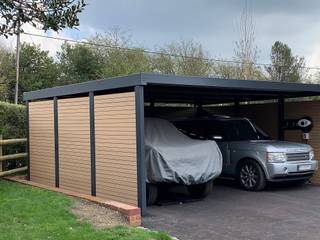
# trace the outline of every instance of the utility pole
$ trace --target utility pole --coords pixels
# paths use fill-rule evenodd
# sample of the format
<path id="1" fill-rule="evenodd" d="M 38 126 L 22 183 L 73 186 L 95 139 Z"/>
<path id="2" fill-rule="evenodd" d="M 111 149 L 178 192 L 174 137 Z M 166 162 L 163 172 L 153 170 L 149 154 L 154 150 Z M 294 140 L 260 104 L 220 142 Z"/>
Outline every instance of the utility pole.
<path id="1" fill-rule="evenodd" d="M 20 24 L 18 23 L 17 39 L 16 48 L 16 77 L 15 94 L 15 104 L 18 104 L 19 87 L 19 83 L 20 63 Z"/>
<path id="2" fill-rule="evenodd" d="M 18 11 L 17 20 L 18 18 L 17 31 L 17 35 L 16 33 L 17 38 L 16 45 L 16 77 L 15 94 L 15 104 L 18 104 L 19 88 L 19 82 L 20 64 L 20 29 L 21 25 L 20 21 L 20 17 L 21 3 L 20 3 Z"/>

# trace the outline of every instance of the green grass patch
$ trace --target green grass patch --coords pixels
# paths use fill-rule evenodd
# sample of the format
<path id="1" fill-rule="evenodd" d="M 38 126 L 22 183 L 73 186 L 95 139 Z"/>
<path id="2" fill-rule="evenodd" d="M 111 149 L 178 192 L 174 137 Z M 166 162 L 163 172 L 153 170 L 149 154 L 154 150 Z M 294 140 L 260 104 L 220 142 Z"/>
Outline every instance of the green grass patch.
<path id="1" fill-rule="evenodd" d="M 108 229 L 97 229 L 88 223 L 78 221 L 76 216 L 69 211 L 73 204 L 73 199 L 62 194 L 52 192 L 42 189 L 34 188 L 16 183 L 0 180 L 0 239 L 28 240 L 45 239 L 55 240 L 66 239 L 76 240 L 81 239 L 88 239 L 93 240 L 97 239 L 110 240 L 167 240 L 172 239 L 167 235 L 160 232 L 150 232 L 135 228 L 130 227 L 120 226 Z"/>

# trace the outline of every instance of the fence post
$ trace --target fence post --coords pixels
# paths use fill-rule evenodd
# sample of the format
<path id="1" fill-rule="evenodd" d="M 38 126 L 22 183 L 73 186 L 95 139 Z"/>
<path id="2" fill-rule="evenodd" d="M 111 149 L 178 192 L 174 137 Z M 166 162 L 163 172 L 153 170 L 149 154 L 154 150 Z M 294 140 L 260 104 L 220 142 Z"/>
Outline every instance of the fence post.
<path id="1" fill-rule="evenodd" d="M 0 144 L 0 158 L 3 154 L 2 147 L 2 144 Z M 3 161 L 1 161 L 0 164 L 0 172 L 4 171 L 3 170 L 2 165 L 3 167 Z M 4 139 L 3 138 L 1 133 L 0 136 L 0 140 Z"/>

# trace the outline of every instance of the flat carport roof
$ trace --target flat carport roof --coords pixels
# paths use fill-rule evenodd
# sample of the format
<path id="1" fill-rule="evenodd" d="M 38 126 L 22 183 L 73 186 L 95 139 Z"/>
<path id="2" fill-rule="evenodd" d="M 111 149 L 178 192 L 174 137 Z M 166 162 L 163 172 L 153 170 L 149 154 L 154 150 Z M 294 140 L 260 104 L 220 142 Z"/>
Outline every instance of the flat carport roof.
<path id="1" fill-rule="evenodd" d="M 72 97 L 83 95 L 88 95 L 93 96 L 94 93 L 101 93 L 120 92 L 134 89 L 136 98 L 137 159 L 138 185 L 138 203 L 143 215 L 146 209 L 146 173 L 144 155 L 144 105 L 145 101 L 177 102 L 207 104 L 230 102 L 238 103 L 241 101 L 250 101 L 259 100 L 278 99 L 278 122 L 279 138 L 283 139 L 283 131 L 281 124 L 284 119 L 284 98 L 290 98 L 316 96 L 320 96 L 320 85 L 316 84 L 288 83 L 284 83 L 272 81 L 238 80 L 213 78 L 209 77 L 199 77 L 168 75 L 149 73 L 140 73 L 126 76 L 100 80 L 96 80 L 87 82 L 24 93 L 24 99 L 27 103 L 31 101 L 45 99 Z"/>
<path id="2" fill-rule="evenodd" d="M 89 92 L 95 92 L 111 90 L 118 90 L 140 86 L 146 86 L 145 91 L 145 95 L 146 99 L 155 100 L 159 99 L 169 102 L 192 102 L 200 100 L 204 103 L 214 103 L 222 99 L 229 101 L 236 99 L 243 101 L 257 100 L 276 99 L 280 97 L 287 98 L 318 96 L 320 95 L 320 84 L 286 83 L 273 81 L 251 80 L 246 80 L 224 79 L 208 77 L 202 77 L 167 75 L 152 73 L 140 73 L 126 76 L 99 80 L 95 80 L 82 83 L 68 85 L 24 93 L 24 100 L 28 101 L 33 100 L 57 97 L 66 97 L 76 95 L 85 94 Z"/>

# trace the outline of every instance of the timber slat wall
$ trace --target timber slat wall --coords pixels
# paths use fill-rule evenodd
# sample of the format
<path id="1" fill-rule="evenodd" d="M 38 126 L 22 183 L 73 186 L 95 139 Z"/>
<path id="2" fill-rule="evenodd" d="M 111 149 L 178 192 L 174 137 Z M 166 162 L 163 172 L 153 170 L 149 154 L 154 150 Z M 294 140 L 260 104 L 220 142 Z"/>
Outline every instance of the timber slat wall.
<path id="1" fill-rule="evenodd" d="M 36 182 L 46 185 L 51 186 L 55 186 L 55 172 L 54 149 L 54 120 L 53 101 L 52 100 L 48 101 L 30 102 L 29 105 L 29 127 L 30 125 L 29 133 L 30 155 L 30 180 Z"/>
<path id="2" fill-rule="evenodd" d="M 78 98 L 58 99 L 58 127 L 59 143 L 60 187 L 69 190 L 91 195 L 91 182 L 90 147 L 90 128 L 89 105 L 89 97 L 80 97 Z"/>
<path id="3" fill-rule="evenodd" d="M 307 142 L 314 148 L 315 154 L 315 158 L 320 161 L 320 105 L 320 101 L 307 101 L 309 102 L 304 102 L 286 103 L 285 113 L 285 117 L 289 119 L 291 118 L 296 119 L 303 117 L 308 116 L 312 117 L 314 126 L 310 134 L 310 140 Z M 286 131 L 285 138 L 286 140 L 298 142 L 306 142 L 302 139 L 302 135 L 301 131 L 292 130 Z M 315 182 L 320 184 L 320 173 L 318 170 L 311 181 Z"/>
<path id="4" fill-rule="evenodd" d="M 95 112 L 95 130 L 96 162 L 96 192 L 97 196 L 129 204 L 137 205 L 137 174 L 136 151 L 136 126 L 135 103 L 135 96 L 134 92 L 95 96 L 94 104 Z"/>

